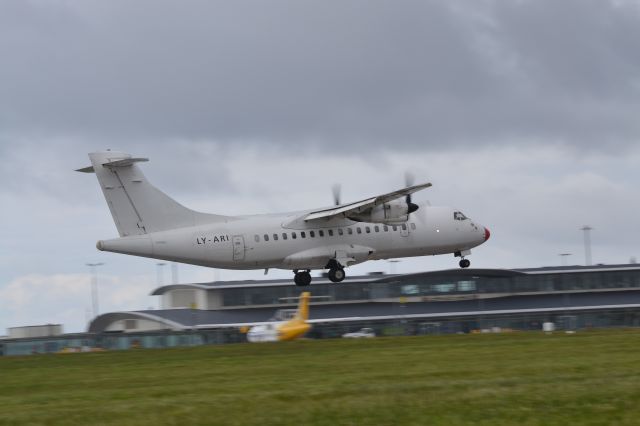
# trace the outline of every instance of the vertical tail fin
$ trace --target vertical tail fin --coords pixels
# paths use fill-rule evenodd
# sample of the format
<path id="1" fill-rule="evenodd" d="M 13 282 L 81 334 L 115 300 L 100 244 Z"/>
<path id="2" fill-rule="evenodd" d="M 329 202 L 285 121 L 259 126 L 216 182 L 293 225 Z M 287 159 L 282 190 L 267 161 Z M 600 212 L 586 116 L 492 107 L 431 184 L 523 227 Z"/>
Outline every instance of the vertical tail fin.
<path id="1" fill-rule="evenodd" d="M 136 163 L 149 160 L 142 158 L 132 158 L 130 154 L 112 151 L 89 153 L 92 166 L 77 170 L 88 173 L 95 172 L 120 236 L 139 235 L 159 231 L 227 220 L 228 217 L 197 212 L 183 206 L 149 183 Z"/>
<path id="2" fill-rule="evenodd" d="M 296 319 L 304 321 L 308 320 L 309 308 L 310 292 L 302 292 L 299 298 L 299 302 L 297 311 L 295 317 Z"/>

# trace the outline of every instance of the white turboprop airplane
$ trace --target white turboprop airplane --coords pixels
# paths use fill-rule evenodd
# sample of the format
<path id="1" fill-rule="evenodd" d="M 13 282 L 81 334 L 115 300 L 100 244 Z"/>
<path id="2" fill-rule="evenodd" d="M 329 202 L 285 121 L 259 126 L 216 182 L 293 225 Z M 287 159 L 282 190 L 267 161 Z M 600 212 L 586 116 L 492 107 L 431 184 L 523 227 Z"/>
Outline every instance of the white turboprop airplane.
<path id="1" fill-rule="evenodd" d="M 247 340 L 250 342 L 271 342 L 293 340 L 303 335 L 311 329 L 311 325 L 307 322 L 309 313 L 309 306 L 310 292 L 302 292 L 300 296 L 297 310 L 293 311 L 289 310 L 281 310 L 277 311 L 274 319 L 266 323 L 254 325 L 247 331 Z"/>
<path id="2" fill-rule="evenodd" d="M 330 281 L 341 282 L 345 277 L 344 267 L 371 260 L 430 255 L 451 254 L 461 258 L 459 264 L 463 269 L 469 266 L 470 249 L 484 243 L 490 236 L 489 230 L 450 207 L 419 206 L 411 202 L 411 194 L 431 186 L 429 182 L 348 204 L 340 204 L 338 199 L 333 207 L 276 214 L 229 216 L 196 212 L 181 205 L 148 182 L 136 163 L 149 160 L 120 152 L 107 151 L 88 154 L 92 165 L 77 171 L 96 174 L 121 238 L 98 241 L 96 247 L 100 250 L 223 269 L 263 269 L 276 268 L 293 270 L 296 286 L 310 285 L 312 269 L 328 269 Z"/>

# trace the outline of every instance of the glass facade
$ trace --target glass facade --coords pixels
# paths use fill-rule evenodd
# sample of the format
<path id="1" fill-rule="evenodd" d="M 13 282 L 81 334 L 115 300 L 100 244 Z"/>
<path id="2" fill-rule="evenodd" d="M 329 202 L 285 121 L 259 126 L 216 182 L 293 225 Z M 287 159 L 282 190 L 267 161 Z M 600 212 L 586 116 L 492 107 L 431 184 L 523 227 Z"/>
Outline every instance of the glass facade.
<path id="1" fill-rule="evenodd" d="M 337 301 L 364 301 L 405 297 L 427 297 L 448 295 L 503 294 L 511 294 L 545 292 L 585 291 L 607 289 L 627 289 L 640 288 L 640 269 L 636 270 L 559 273 L 527 274 L 510 273 L 504 270 L 502 274 L 484 274 L 448 273 L 444 274 L 430 273 L 380 278 L 376 275 L 370 282 L 314 283 L 308 288 L 293 286 L 289 281 L 277 286 L 225 288 L 219 290 L 222 294 L 223 307 L 228 308 L 261 305 L 282 305 L 296 297 L 303 291 L 311 291 L 314 296 L 324 296 L 328 302 Z"/>

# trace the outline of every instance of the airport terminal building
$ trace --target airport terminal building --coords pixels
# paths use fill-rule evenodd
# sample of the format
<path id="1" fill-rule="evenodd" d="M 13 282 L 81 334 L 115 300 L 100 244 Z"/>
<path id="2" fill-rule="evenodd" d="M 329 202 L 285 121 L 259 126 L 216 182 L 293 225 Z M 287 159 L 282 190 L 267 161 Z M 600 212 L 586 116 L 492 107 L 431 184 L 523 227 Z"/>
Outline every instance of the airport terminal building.
<path id="1" fill-rule="evenodd" d="M 162 309 L 107 313 L 97 317 L 91 322 L 87 333 L 35 339 L 5 339 L 0 342 L 1 352 L 6 355 L 30 353 L 55 352 L 72 345 L 110 349 L 126 349 L 132 347 L 159 347 L 240 342 L 247 341 L 241 330 L 245 325 L 269 320 L 278 309 L 292 309 L 301 291 L 310 291 L 312 295 L 310 318 L 313 327 L 307 336 L 311 338 L 332 338 L 365 327 L 373 328 L 377 335 L 404 335 L 483 332 L 511 330 L 540 330 L 544 322 L 552 322 L 560 330 L 573 330 L 586 328 L 640 326 L 640 264 L 555 267 L 510 270 L 498 269 L 457 269 L 398 275 L 373 274 L 349 278 L 338 285 L 325 278 L 315 279 L 310 287 L 297 287 L 289 280 L 233 281 L 168 285 L 156 289 L 153 294 L 160 297 Z"/>

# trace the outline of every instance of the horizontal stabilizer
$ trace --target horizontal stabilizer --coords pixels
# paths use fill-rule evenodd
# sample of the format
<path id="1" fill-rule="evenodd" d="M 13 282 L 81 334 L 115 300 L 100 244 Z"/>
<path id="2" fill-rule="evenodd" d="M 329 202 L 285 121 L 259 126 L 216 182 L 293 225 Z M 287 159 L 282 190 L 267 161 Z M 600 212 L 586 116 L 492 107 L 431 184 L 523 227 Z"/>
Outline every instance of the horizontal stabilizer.
<path id="1" fill-rule="evenodd" d="M 126 167 L 131 165 L 137 162 L 145 162 L 149 161 L 148 158 L 126 158 L 124 159 L 116 160 L 107 162 L 102 164 L 104 166 L 109 168 L 120 167 Z M 95 173 L 94 166 L 90 166 L 82 168 L 76 170 L 77 172 L 90 173 Z"/>
<path id="2" fill-rule="evenodd" d="M 137 163 L 149 161 L 147 158 L 134 158 L 129 154 L 123 152 L 107 151 L 89 153 L 92 166 L 79 169 L 78 171 L 88 173 L 95 173 L 121 237 L 141 235 L 155 232 L 219 222 L 224 222 L 231 219 L 226 216 L 202 213 L 194 211 L 183 206 L 148 182 Z"/>
<path id="3" fill-rule="evenodd" d="M 118 167 L 125 167 L 130 166 L 135 163 L 138 162 L 145 162 L 149 161 L 148 158 L 127 158 L 123 159 L 117 160 L 107 162 L 102 164 L 104 166 L 109 168 Z"/>

